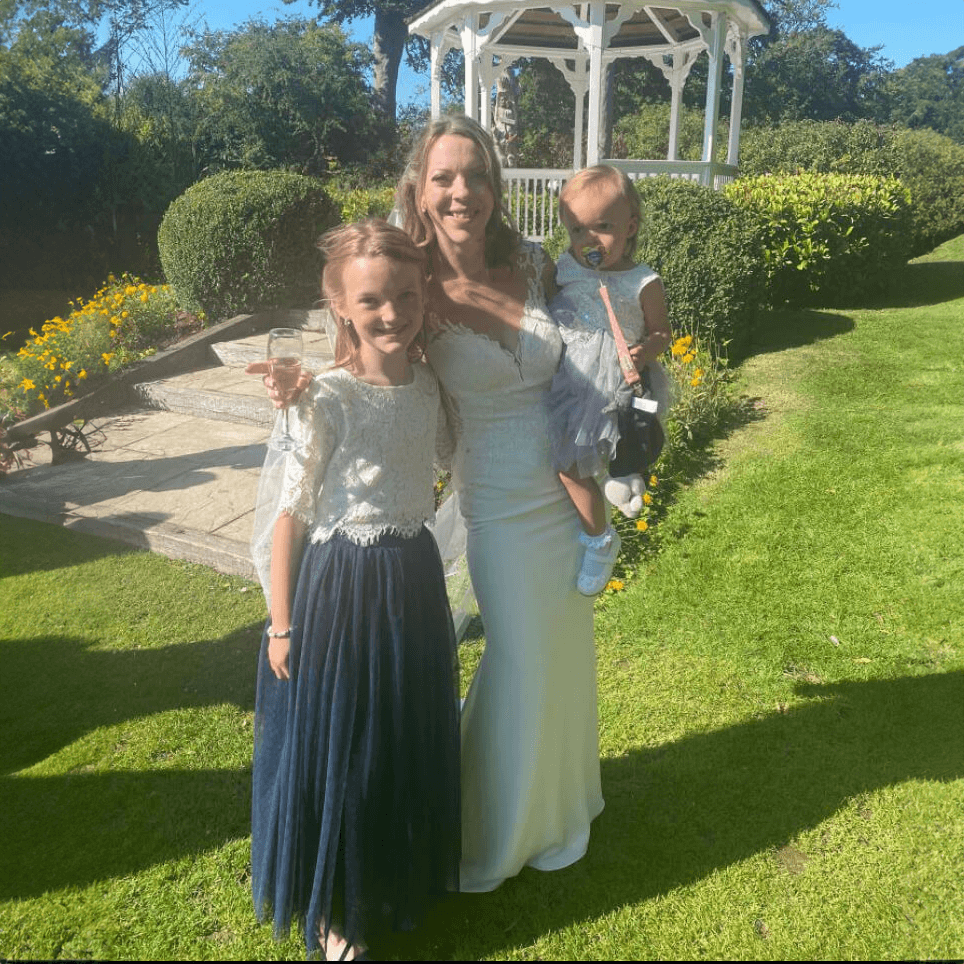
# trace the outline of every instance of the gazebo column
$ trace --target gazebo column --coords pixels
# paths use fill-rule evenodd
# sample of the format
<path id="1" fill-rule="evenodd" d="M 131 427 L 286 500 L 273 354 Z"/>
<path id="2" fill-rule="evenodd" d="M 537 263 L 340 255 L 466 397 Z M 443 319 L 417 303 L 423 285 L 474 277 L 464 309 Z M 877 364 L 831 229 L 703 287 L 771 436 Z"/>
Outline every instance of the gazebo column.
<path id="1" fill-rule="evenodd" d="M 702 159 L 704 164 L 708 164 L 714 160 L 716 141 L 716 129 L 719 112 L 722 67 L 726 36 L 727 23 L 725 17 L 719 14 L 714 14 L 710 32 L 709 63 L 704 125 L 703 150 Z M 712 186 L 708 167 L 704 182 Z"/>
<path id="2" fill-rule="evenodd" d="M 678 160 L 679 152 L 679 132 L 681 112 L 682 92 L 686 77 L 682 71 L 676 68 L 677 55 L 673 54 L 674 68 L 672 72 L 671 87 L 671 103 L 669 137 L 667 160 Z"/>
<path id="3" fill-rule="evenodd" d="M 589 25 L 586 35 L 586 43 L 589 53 L 589 99 L 587 141 L 587 163 L 590 167 L 600 162 L 600 123 L 602 115 L 602 57 L 603 29 L 606 11 L 605 3 L 594 2 L 589 5 Z"/>
<path id="4" fill-rule="evenodd" d="M 577 56 L 568 60 L 555 58 L 550 61 L 553 65 L 563 76 L 574 95 L 575 109 L 573 151 L 573 168 L 578 171 L 583 165 L 583 138 L 585 126 L 585 109 L 584 105 L 586 93 L 589 85 L 587 64 L 585 56 Z"/>
<path id="5" fill-rule="evenodd" d="M 583 138 L 585 127 L 585 99 L 588 86 L 587 75 L 584 70 L 584 78 L 580 81 L 570 80 L 570 86 L 573 91 L 575 99 L 574 141 L 573 152 L 573 170 L 580 170 L 583 166 Z"/>
<path id="6" fill-rule="evenodd" d="M 441 116 L 441 73 L 442 65 L 447 48 L 444 42 L 444 35 L 440 30 L 432 33 L 430 48 L 430 80 L 431 118 L 435 120 Z"/>
<path id="7" fill-rule="evenodd" d="M 481 95 L 479 123 L 486 130 L 492 130 L 492 90 L 505 68 L 494 62 L 494 58 L 490 56 L 485 56 L 480 60 L 479 73 L 481 84 Z"/>
<path id="8" fill-rule="evenodd" d="M 727 163 L 732 166 L 738 166 L 740 135 L 742 119 L 742 105 L 744 86 L 744 62 L 746 37 L 742 30 L 734 29 L 730 32 L 727 49 L 733 69 L 733 85 L 730 118 Z"/>
<path id="9" fill-rule="evenodd" d="M 466 17 L 462 22 L 460 33 L 461 43 L 464 54 L 464 113 L 474 120 L 479 121 L 479 90 L 478 67 L 478 15 L 473 14 Z"/>

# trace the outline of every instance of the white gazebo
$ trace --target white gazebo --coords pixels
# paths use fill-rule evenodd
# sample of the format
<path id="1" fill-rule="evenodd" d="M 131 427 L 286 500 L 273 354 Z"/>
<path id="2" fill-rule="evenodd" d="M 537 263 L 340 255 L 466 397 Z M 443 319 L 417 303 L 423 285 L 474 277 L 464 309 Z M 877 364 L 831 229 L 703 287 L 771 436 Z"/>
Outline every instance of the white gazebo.
<path id="1" fill-rule="evenodd" d="M 575 95 L 573 169 L 600 162 L 605 72 L 618 58 L 645 57 L 663 73 L 672 91 L 668 158 L 610 161 L 635 178 L 666 174 L 718 187 L 737 175 L 746 41 L 769 30 L 769 21 L 757 0 L 664 0 L 660 4 L 634 0 L 617 0 L 567 4 L 541 0 L 436 0 L 409 20 L 409 30 L 431 41 L 431 108 L 433 119 L 441 112 L 440 80 L 442 60 L 450 49 L 461 48 L 465 58 L 465 113 L 491 130 L 493 92 L 501 76 L 521 58 L 547 59 L 562 73 Z M 552 231 L 554 206 L 545 203 L 546 194 L 560 186 L 573 171 L 508 168 L 503 172 L 524 234 L 539 238 Z M 692 67 L 704 50 L 709 56 L 702 156 L 700 161 L 679 161 L 677 146 L 683 87 Z M 725 56 L 732 66 L 732 89 L 727 164 L 715 162 L 715 140 Z"/>

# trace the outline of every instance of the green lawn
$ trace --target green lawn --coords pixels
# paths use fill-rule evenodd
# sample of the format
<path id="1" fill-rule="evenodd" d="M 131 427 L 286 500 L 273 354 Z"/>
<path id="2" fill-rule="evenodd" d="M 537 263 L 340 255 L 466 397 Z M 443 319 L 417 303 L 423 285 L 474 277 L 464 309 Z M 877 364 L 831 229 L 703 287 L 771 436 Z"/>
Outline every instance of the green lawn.
<path id="1" fill-rule="evenodd" d="M 878 305 L 843 309 L 775 312 L 738 376 L 749 400 L 742 421 L 708 452 L 698 476 L 658 487 L 659 526 L 625 589 L 600 600 L 597 613 L 604 814 L 597 820 L 587 858 L 553 875 L 527 870 L 492 894 L 452 897 L 417 931 L 376 952 L 401 959 L 928 959 L 964 957 L 964 308 L 964 237 L 909 267 Z M 239 580 L 53 528 L 0 516 L 0 808 L 0 958 L 302 959 L 297 937 L 278 944 L 251 914 L 247 862 L 251 718 L 261 593 Z M 472 639 L 464 647 L 467 674 L 483 643 Z"/>

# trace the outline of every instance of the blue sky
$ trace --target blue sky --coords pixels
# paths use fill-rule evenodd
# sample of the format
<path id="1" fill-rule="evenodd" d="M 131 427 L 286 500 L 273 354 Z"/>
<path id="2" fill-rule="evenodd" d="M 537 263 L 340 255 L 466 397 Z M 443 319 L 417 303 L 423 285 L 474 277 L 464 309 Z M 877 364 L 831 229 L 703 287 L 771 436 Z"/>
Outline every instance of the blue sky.
<path id="1" fill-rule="evenodd" d="M 926 0 L 910 4 L 905 0 L 837 0 L 837 7 L 828 12 L 830 26 L 841 29 L 861 47 L 882 46 L 882 54 L 901 68 L 917 57 L 946 53 L 964 44 L 964 0 Z M 197 0 L 194 8 L 196 15 L 204 18 L 212 29 L 230 29 L 255 16 L 271 21 L 286 16 L 312 16 L 318 9 L 306 0 L 284 5 L 280 0 Z M 427 94 L 418 95 L 427 88 L 427 79 L 413 74 L 403 66 L 398 93 L 400 103 L 427 98 Z M 353 38 L 367 44 L 371 36 L 371 18 L 355 22 L 349 29 Z"/>

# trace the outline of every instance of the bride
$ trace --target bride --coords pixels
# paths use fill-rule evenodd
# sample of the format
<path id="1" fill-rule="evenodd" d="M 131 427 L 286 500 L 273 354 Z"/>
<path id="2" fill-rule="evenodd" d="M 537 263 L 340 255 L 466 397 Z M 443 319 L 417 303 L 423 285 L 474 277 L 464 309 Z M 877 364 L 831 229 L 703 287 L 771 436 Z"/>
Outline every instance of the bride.
<path id="1" fill-rule="evenodd" d="M 468 566 L 485 629 L 486 650 L 470 687 L 462 715 L 462 891 L 489 891 L 527 865 L 547 871 L 567 866 L 585 854 L 591 821 L 603 810 L 599 767 L 592 601 L 575 590 L 581 552 L 578 519 L 551 463 L 548 436 L 548 391 L 563 345 L 545 307 L 554 289 L 554 266 L 539 246 L 524 243 L 510 226 L 501 198 L 501 171 L 491 138 L 478 124 L 463 116 L 447 116 L 428 125 L 415 148 L 396 195 L 403 226 L 418 244 L 427 245 L 431 262 L 426 321 L 428 359 L 444 388 L 458 436 L 452 471 L 468 533 Z"/>

